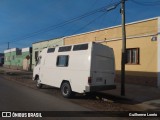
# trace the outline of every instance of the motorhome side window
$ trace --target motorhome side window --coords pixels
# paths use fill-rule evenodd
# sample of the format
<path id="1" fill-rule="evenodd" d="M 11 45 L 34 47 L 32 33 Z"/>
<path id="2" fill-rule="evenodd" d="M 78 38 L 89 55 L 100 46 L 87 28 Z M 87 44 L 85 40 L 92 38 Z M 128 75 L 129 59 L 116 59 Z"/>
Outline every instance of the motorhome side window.
<path id="1" fill-rule="evenodd" d="M 73 46 L 67 46 L 63 47 L 60 47 L 58 51 L 58 52 L 62 52 L 71 51 L 71 47 Z"/>
<path id="2" fill-rule="evenodd" d="M 57 58 L 57 66 L 60 67 L 67 67 L 68 65 L 69 60 L 69 56 L 67 55 L 59 55 Z"/>
<path id="3" fill-rule="evenodd" d="M 74 45 L 73 50 L 73 51 L 86 50 L 88 49 L 88 44 L 82 44 L 80 45 Z"/>
<path id="4" fill-rule="evenodd" d="M 47 53 L 53 53 L 55 50 L 55 48 L 48 48 Z"/>

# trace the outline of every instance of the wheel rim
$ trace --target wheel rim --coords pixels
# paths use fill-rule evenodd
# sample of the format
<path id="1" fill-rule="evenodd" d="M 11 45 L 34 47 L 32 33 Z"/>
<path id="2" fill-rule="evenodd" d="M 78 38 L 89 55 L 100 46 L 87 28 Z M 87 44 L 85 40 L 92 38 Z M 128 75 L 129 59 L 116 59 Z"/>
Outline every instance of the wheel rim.
<path id="1" fill-rule="evenodd" d="M 63 89 L 63 94 L 66 95 L 69 93 L 69 88 L 66 86 L 64 86 Z"/>

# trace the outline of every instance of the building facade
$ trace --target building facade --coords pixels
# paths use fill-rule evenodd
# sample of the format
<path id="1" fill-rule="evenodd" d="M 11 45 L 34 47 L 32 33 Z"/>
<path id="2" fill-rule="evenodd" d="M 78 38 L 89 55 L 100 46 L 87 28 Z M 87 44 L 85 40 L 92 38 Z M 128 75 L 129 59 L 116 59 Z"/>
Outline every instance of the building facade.
<path id="1" fill-rule="evenodd" d="M 33 43 L 32 46 L 32 69 L 33 69 L 36 62 L 36 60 L 40 52 L 45 48 L 50 48 L 58 46 L 62 46 L 64 43 L 63 42 L 63 38 L 56 38 L 58 39 L 53 39 L 37 42 Z"/>
<path id="2" fill-rule="evenodd" d="M 6 50 L 4 52 L 5 61 L 4 59 L 4 67 L 11 68 L 20 69 L 20 68 L 19 65 L 20 67 L 19 60 L 14 58 L 18 58 L 19 55 L 21 55 L 21 50 L 18 48 L 14 48 Z"/>
<path id="3" fill-rule="evenodd" d="M 135 22 L 130 23 L 126 24 L 126 38 L 127 36 L 126 45 L 126 49 L 127 47 L 126 54 L 126 81 L 127 83 L 131 83 L 151 86 L 160 87 L 160 17 L 155 17 L 157 18 L 153 18 Z M 64 37 L 64 45 L 74 44 L 88 42 L 92 41 L 97 42 L 99 42 L 103 44 L 113 48 L 114 50 L 115 55 L 116 71 L 116 81 L 120 82 L 121 59 L 122 39 L 122 30 L 121 25 L 117 25 L 119 26 L 115 26 L 107 28 L 89 32 L 84 33 L 70 36 Z"/>
<path id="4" fill-rule="evenodd" d="M 21 62 L 23 69 L 23 70 L 27 70 L 27 71 L 31 70 L 32 64 L 32 48 L 30 47 L 26 48 L 22 48 Z"/>
<path id="5" fill-rule="evenodd" d="M 30 66 L 32 57 L 31 55 L 33 54 L 31 54 L 32 50 L 29 46 L 28 48 L 21 48 L 23 49 L 15 48 L 9 49 L 4 51 L 4 58 L 5 56 L 4 63 L 4 67 L 13 69 L 17 69 L 30 70 L 31 68 L 31 64 Z M 26 59 L 28 66 L 27 64 L 27 68 L 24 69 L 25 62 L 24 64 L 23 60 L 24 62 Z"/>
<path id="6" fill-rule="evenodd" d="M 0 66 L 3 66 L 4 62 L 4 53 L 0 53 Z"/>

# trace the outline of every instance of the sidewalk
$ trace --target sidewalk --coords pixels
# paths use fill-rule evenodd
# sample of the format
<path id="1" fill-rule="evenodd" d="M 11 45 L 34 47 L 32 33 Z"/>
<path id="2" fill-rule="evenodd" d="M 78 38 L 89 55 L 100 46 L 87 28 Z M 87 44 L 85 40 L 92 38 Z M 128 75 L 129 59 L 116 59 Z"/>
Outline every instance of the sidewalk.
<path id="1" fill-rule="evenodd" d="M 121 88 L 120 83 L 116 83 L 117 88 L 114 90 L 109 90 L 101 92 L 102 93 L 104 93 L 109 96 L 114 96 L 116 100 L 117 99 L 121 98 L 126 99 L 133 101 L 134 101 L 134 104 L 139 106 L 143 108 L 145 110 L 160 110 L 160 88 L 158 88 L 147 86 L 138 85 L 130 84 L 125 84 L 125 96 L 121 96 Z M 15 74 L 15 76 L 20 74 L 23 73 L 22 76 L 24 77 L 22 77 L 24 80 L 27 75 L 29 78 L 28 82 L 32 82 L 32 80 L 30 81 L 32 74 L 32 72 L 18 70 L 14 70 L 6 68 L 0 67 L 0 71 L 3 71 L 8 74 L 8 73 Z M 125 103 L 128 104 L 133 104 L 131 103 Z"/>
<path id="2" fill-rule="evenodd" d="M 15 73 L 19 72 L 32 73 L 32 71 L 28 71 L 18 70 L 14 69 L 6 68 L 0 66 L 0 72 L 4 72 L 2 71 L 6 72 L 10 72 Z"/>
<path id="3" fill-rule="evenodd" d="M 105 91 L 103 92 L 111 95 L 114 95 L 119 97 L 129 99 L 135 101 L 137 105 L 141 106 L 145 109 L 143 110 L 158 110 L 159 112 L 160 108 L 160 88 L 153 87 L 147 86 L 138 85 L 130 84 L 125 84 L 125 96 L 121 96 L 121 87 L 120 83 L 118 83 L 115 85 L 118 87 L 114 90 Z"/>

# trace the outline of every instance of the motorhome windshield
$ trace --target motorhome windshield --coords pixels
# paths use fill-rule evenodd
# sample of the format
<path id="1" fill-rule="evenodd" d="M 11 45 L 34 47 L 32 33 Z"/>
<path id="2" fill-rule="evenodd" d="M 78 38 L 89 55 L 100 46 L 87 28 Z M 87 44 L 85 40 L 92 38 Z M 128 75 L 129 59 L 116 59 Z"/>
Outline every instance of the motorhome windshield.
<path id="1" fill-rule="evenodd" d="M 36 66 L 40 64 L 41 60 L 42 57 L 40 55 L 37 59 L 36 64 Z"/>

